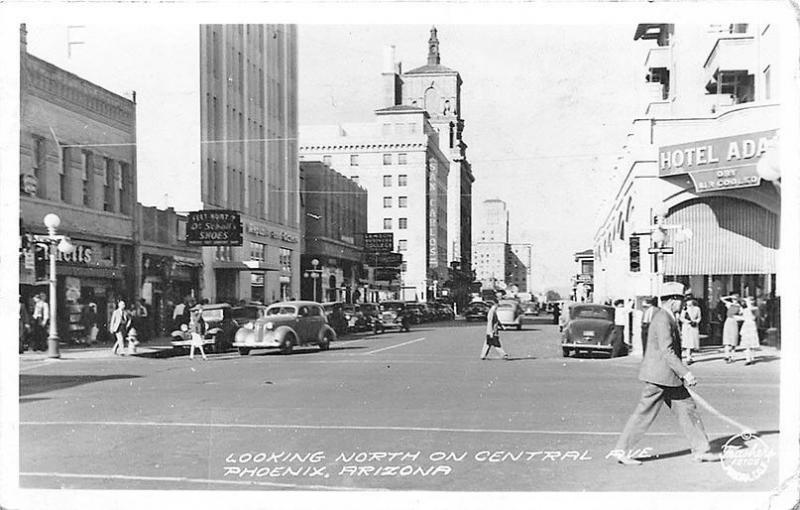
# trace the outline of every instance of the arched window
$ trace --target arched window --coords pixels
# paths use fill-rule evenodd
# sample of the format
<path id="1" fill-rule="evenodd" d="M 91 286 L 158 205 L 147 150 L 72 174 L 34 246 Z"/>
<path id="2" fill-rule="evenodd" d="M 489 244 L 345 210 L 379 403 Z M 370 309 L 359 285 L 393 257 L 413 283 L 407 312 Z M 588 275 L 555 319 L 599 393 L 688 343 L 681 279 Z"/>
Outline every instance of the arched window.
<path id="1" fill-rule="evenodd" d="M 425 110 L 432 114 L 437 115 L 439 111 L 439 107 L 440 99 L 438 92 L 432 86 L 425 91 L 424 99 L 425 103 Z"/>

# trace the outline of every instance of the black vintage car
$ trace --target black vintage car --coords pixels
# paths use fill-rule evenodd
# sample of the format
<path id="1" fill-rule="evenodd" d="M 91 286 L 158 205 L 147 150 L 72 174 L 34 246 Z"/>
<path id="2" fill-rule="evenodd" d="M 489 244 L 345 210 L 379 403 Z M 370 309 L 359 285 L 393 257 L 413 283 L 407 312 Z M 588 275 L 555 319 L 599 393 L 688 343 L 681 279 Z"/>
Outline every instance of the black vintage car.
<path id="1" fill-rule="evenodd" d="M 577 304 L 568 308 L 568 317 L 562 332 L 562 351 L 564 357 L 568 357 L 571 352 L 601 352 L 608 353 L 611 358 L 627 354 L 627 348 L 621 336 L 617 333 L 614 327 L 615 308 L 608 306 L 593 304 Z"/>
<path id="2" fill-rule="evenodd" d="M 467 321 L 477 320 L 479 321 L 483 321 L 487 320 L 488 310 L 490 309 L 490 305 L 484 302 L 476 301 L 468 304 L 464 311 L 463 315 Z"/>
<path id="3" fill-rule="evenodd" d="M 202 318 L 206 325 L 206 331 L 203 339 L 204 345 L 213 348 L 214 352 L 219 353 L 224 352 L 230 349 L 233 343 L 236 331 L 239 327 L 233 316 L 233 312 L 234 308 L 229 304 L 223 303 L 203 305 L 202 314 Z M 176 351 L 182 351 L 191 345 L 191 336 L 180 330 L 177 330 L 172 333 L 172 339 L 171 344 Z"/>
<path id="4" fill-rule="evenodd" d="M 379 313 L 373 322 L 373 332 L 377 334 L 382 332 L 390 328 L 397 328 L 403 331 L 409 331 L 409 315 L 406 303 L 399 301 L 387 301 L 381 303 Z"/>

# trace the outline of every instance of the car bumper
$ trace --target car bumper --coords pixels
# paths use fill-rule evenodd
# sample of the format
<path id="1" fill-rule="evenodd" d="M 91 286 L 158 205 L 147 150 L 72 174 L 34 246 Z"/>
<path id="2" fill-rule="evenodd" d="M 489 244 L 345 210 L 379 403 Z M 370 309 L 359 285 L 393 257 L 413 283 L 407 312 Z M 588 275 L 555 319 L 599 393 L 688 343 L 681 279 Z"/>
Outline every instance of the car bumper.
<path id="1" fill-rule="evenodd" d="M 569 342 L 565 342 L 561 344 L 563 348 L 567 348 L 579 350 L 593 350 L 610 351 L 614 348 L 612 345 L 602 344 L 580 343 Z"/>
<path id="2" fill-rule="evenodd" d="M 174 347 L 190 347 L 192 344 L 191 340 L 173 340 L 170 344 Z M 203 345 L 214 345 L 214 338 L 205 338 L 203 341 Z"/>

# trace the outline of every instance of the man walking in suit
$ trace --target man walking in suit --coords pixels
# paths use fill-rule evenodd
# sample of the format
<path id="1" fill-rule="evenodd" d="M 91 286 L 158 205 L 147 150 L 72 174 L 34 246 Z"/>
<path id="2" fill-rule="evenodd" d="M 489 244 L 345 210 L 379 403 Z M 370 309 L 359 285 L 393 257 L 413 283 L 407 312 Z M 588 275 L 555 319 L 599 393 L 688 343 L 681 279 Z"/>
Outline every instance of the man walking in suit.
<path id="1" fill-rule="evenodd" d="M 670 292 L 662 297 L 662 308 L 655 307 L 648 330 L 647 350 L 644 355 L 638 378 L 645 384 L 638 405 L 626 425 L 614 449 L 609 455 L 623 465 L 636 465 L 642 463 L 630 455 L 631 450 L 642 437 L 653 422 L 663 404 L 667 404 L 676 416 L 684 434 L 690 442 L 694 461 L 700 462 L 719 461 L 719 456 L 711 453 L 708 439 L 694 401 L 686 388 L 697 384 L 697 380 L 680 359 L 681 341 L 676 316 L 680 312 L 683 302 L 682 292 Z"/>

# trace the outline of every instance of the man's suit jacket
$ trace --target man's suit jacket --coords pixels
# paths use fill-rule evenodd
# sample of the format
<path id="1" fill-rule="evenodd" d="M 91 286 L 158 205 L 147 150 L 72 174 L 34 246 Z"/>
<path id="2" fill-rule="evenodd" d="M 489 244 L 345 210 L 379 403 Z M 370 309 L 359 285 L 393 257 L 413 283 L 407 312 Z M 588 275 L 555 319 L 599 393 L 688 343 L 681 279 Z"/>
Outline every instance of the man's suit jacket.
<path id="1" fill-rule="evenodd" d="M 653 314 L 651 322 L 648 329 L 647 348 L 640 368 L 639 379 L 646 382 L 664 386 L 678 387 L 683 385 L 682 379 L 690 370 L 683 364 L 679 355 L 681 348 L 680 333 L 676 321 L 666 310 L 659 308 Z"/>
<path id="2" fill-rule="evenodd" d="M 120 330 L 121 325 L 122 327 L 121 332 L 126 333 L 130 327 L 131 323 L 131 319 L 129 314 L 127 311 L 123 311 L 119 309 L 115 309 L 112 315 L 109 325 L 109 330 L 111 333 L 115 333 Z"/>

